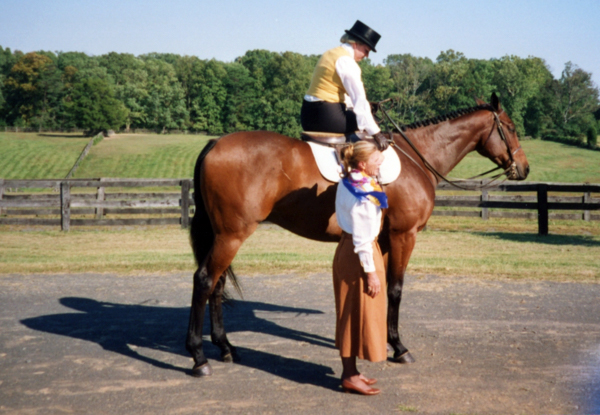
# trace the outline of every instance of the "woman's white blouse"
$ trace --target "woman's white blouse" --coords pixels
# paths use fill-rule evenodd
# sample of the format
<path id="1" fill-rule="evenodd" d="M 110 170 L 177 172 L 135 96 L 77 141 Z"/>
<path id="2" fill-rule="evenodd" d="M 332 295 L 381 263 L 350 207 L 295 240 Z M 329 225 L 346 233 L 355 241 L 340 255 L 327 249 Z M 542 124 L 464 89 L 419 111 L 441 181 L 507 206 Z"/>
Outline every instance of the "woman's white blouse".
<path id="1" fill-rule="evenodd" d="M 372 243 L 378 236 L 381 228 L 381 208 L 370 201 L 366 200 L 362 201 L 355 196 L 340 182 L 338 185 L 335 204 L 337 221 L 342 230 L 352 235 L 354 247 L 354 252 L 358 254 L 363 269 L 366 273 L 375 271 Z"/>

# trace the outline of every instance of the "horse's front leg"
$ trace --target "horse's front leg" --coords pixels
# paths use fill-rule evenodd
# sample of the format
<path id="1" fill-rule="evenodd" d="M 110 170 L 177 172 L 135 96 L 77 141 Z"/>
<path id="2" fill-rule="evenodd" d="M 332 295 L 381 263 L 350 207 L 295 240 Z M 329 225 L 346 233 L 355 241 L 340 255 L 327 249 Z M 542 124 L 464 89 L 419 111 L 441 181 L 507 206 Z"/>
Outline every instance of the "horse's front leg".
<path id="1" fill-rule="evenodd" d="M 416 230 L 403 233 L 398 233 L 390 232 L 389 241 L 390 246 L 388 260 L 387 276 L 388 282 L 387 290 L 388 298 L 388 313 L 387 317 L 388 333 L 387 340 L 393 349 L 394 353 L 393 360 L 399 363 L 413 363 L 415 360 L 408 350 L 402 343 L 400 339 L 399 328 L 399 312 L 402 295 L 403 285 L 405 272 L 416 241 Z"/>
<path id="2" fill-rule="evenodd" d="M 235 348 L 229 342 L 227 338 L 224 326 L 223 319 L 222 302 L 224 289 L 226 281 L 226 275 L 223 275 L 219 280 L 212 294 L 209 299 L 209 307 L 211 327 L 211 342 L 221 350 L 221 356 L 224 362 L 240 361 Z"/>

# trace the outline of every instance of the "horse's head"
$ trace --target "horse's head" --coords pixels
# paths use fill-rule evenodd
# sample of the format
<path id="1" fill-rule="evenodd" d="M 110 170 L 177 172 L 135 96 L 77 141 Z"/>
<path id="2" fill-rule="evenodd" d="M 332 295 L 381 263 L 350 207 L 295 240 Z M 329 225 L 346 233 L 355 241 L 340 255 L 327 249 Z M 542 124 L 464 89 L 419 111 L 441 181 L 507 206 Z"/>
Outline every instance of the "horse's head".
<path id="1" fill-rule="evenodd" d="M 484 156 L 490 159 L 499 166 L 505 170 L 509 180 L 523 180 L 528 176 L 529 170 L 529 164 L 519 142 L 514 123 L 500 105 L 499 98 L 493 92 L 490 105 L 493 118 L 492 126 L 489 132 L 484 134 L 477 146 L 477 151 Z M 486 103 L 477 99 L 477 103 L 481 105 Z"/>

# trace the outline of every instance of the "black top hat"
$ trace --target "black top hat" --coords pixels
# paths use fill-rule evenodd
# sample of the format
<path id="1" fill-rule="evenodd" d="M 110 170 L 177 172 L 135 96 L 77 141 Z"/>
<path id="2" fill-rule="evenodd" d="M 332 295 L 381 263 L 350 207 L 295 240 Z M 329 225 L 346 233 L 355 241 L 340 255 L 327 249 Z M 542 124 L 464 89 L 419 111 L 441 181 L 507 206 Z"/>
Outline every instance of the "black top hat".
<path id="1" fill-rule="evenodd" d="M 376 51 L 375 47 L 381 36 L 380 34 L 379 34 L 360 21 L 358 19 L 350 30 L 344 31 L 356 38 L 370 47 L 373 52 L 377 52 Z"/>

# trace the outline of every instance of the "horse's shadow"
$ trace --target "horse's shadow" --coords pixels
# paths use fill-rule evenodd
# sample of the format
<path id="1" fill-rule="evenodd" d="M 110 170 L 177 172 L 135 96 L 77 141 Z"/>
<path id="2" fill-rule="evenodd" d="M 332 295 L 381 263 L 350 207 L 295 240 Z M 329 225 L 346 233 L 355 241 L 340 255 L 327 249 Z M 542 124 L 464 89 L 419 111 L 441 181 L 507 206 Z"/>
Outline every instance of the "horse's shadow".
<path id="1" fill-rule="evenodd" d="M 485 237 L 516 242 L 531 243 L 536 243 L 548 245 L 567 245 L 591 247 L 595 247 L 600 246 L 600 242 L 594 236 L 580 235 L 561 235 L 557 234 L 549 235 L 544 235 L 521 233 L 499 232 L 473 232 L 484 237 Z"/>
<path id="2" fill-rule="evenodd" d="M 22 324 L 34 330 L 65 336 L 97 343 L 104 349 L 145 362 L 156 367 L 183 372 L 189 374 L 190 370 L 137 353 L 137 348 L 146 348 L 189 357 L 184 345 L 190 308 L 160 307 L 150 301 L 139 304 L 123 304 L 98 301 L 90 298 L 72 297 L 64 297 L 59 300 L 61 304 L 79 312 L 75 312 L 42 316 L 21 320 Z M 225 307 L 224 312 L 228 332 L 246 331 L 261 333 L 329 348 L 334 348 L 332 339 L 279 325 L 257 316 L 256 312 L 311 314 L 322 314 L 322 311 L 302 308 L 297 308 L 252 301 L 234 301 L 232 307 Z M 328 388 L 335 389 L 339 382 L 330 376 L 333 372 L 330 367 L 297 359 L 284 357 L 263 351 L 237 346 L 241 359 L 237 364 L 257 369 L 300 383 L 309 383 Z M 208 359 L 220 360 L 220 350 L 205 340 L 205 353 Z M 209 327 L 208 311 L 204 327 Z"/>

